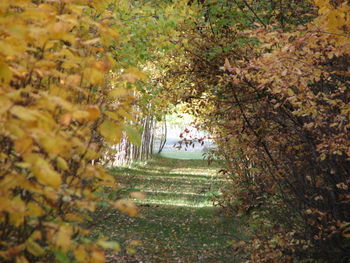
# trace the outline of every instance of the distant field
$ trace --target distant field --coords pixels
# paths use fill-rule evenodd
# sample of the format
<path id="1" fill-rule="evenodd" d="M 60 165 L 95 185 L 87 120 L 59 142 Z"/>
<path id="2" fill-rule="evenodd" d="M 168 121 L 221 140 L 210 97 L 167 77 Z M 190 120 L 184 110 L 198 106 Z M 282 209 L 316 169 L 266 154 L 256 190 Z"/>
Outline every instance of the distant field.
<path id="1" fill-rule="evenodd" d="M 184 147 L 180 150 L 175 148 L 174 145 L 175 144 L 181 139 L 178 138 L 168 138 L 167 141 L 166 145 L 164 146 L 163 150 L 160 155 L 163 157 L 168 158 L 172 158 L 184 160 L 188 160 L 192 159 L 199 160 L 203 159 L 203 154 L 208 148 L 213 147 L 212 143 L 208 142 L 206 143 L 202 146 L 198 143 L 195 144 L 194 147 L 188 147 L 186 151 Z M 158 148 L 158 146 L 157 141 L 155 147 L 155 152 L 157 152 Z"/>
<path id="2" fill-rule="evenodd" d="M 187 160 L 194 159 L 199 160 L 203 159 L 203 157 L 202 152 L 192 152 L 181 150 L 175 150 L 177 149 L 170 151 L 164 151 L 160 154 L 162 157 L 169 158 L 179 159 L 183 160 Z"/>

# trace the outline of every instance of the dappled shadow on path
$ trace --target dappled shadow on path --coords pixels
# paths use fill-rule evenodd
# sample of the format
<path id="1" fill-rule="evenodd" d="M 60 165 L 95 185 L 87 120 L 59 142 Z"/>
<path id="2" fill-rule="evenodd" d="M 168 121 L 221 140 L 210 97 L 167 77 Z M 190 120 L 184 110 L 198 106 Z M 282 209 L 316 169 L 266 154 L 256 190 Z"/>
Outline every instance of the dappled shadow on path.
<path id="1" fill-rule="evenodd" d="M 132 218 L 115 211 L 106 211 L 99 216 L 100 223 L 96 223 L 95 235 L 102 234 L 112 240 L 120 242 L 124 249 L 118 254 L 108 254 L 108 262 L 141 262 L 145 263 L 170 262 L 242 262 L 231 246 L 234 241 L 245 239 L 240 233 L 239 224 L 232 218 L 224 216 L 219 208 L 213 206 L 211 200 L 218 191 L 220 181 L 216 180 L 216 171 L 219 166 L 212 166 L 208 167 L 204 161 L 197 160 L 193 161 L 158 158 L 145 165 L 136 165 L 130 168 L 124 168 L 114 169 L 114 173 L 118 179 L 123 181 L 129 188 L 123 190 L 126 197 L 128 191 L 142 191 L 146 193 L 146 199 L 137 201 L 141 216 Z"/>

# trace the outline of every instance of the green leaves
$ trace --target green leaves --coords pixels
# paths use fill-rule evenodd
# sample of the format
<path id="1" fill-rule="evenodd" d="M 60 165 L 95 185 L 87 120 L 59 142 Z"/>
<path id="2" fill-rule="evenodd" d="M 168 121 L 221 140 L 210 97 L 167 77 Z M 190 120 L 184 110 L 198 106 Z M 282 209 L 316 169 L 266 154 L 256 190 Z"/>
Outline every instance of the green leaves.
<path id="1" fill-rule="evenodd" d="M 61 251 L 55 251 L 55 258 L 58 263 L 72 263 L 72 262 L 65 252 Z"/>
<path id="2" fill-rule="evenodd" d="M 129 140 L 130 140 L 130 142 L 137 146 L 140 146 L 141 144 L 141 136 L 142 132 L 140 128 L 138 128 L 138 129 L 129 125 L 125 125 L 124 127 L 124 131 L 125 130 Z"/>

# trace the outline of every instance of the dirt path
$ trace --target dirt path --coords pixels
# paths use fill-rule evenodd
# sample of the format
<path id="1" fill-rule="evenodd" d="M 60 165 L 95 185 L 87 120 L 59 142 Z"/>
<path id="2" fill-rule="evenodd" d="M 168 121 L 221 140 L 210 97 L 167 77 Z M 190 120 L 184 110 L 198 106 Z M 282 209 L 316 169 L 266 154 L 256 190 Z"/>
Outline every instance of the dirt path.
<path id="1" fill-rule="evenodd" d="M 108 254 L 108 262 L 141 262 L 146 263 L 169 262 L 228 262 L 241 262 L 232 249 L 232 242 L 244 239 L 237 228 L 237 224 L 230 218 L 223 216 L 220 210 L 212 205 L 212 198 L 217 192 L 221 179 L 216 177 L 217 166 L 207 166 L 206 161 L 196 160 L 184 160 L 157 158 L 144 165 L 135 165 L 130 168 L 120 168 L 112 170 L 118 179 L 129 187 L 117 193 L 112 193 L 112 198 L 116 198 L 113 194 L 126 197 L 128 192 L 139 191 L 146 193 L 146 198 L 141 201 L 137 201 L 140 208 L 141 217 L 129 217 L 114 211 L 100 211 L 96 217 L 95 235 L 102 234 L 108 238 L 121 244 L 122 250 L 117 254 Z"/>

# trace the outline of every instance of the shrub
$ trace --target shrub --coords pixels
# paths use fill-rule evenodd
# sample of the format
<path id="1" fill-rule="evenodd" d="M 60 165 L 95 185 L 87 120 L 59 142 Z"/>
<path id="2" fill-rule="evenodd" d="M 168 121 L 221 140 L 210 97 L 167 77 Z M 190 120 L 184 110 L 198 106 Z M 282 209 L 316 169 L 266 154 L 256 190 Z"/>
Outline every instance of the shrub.
<path id="1" fill-rule="evenodd" d="M 0 262 L 52 262 L 54 255 L 59 262 L 67 262 L 68 258 L 74 257 L 79 262 L 104 262 L 104 254 L 102 248 L 118 249 L 117 244 L 101 240 L 93 243 L 86 239 L 87 231 L 81 227 L 81 223 L 87 219 L 87 211 L 93 211 L 98 201 L 95 191 L 102 186 L 115 188 L 117 186 L 113 178 L 94 160 L 98 160 L 100 149 L 110 143 L 118 143 L 125 117 L 122 113 L 128 110 L 133 100 L 127 88 L 126 77 L 132 77 L 134 81 L 139 78 L 138 73 L 132 72 L 127 76 L 119 76 L 115 78 L 116 85 L 112 87 L 108 86 L 106 80 L 115 63 L 109 52 L 109 46 L 117 44 L 118 34 L 112 24 L 113 20 L 107 8 L 108 1 L 67 0 L 53 1 L 21 0 L 23 1 L 0 1 L 0 99 L 1 103 L 0 116 L 0 254 Z M 134 215 L 137 211 L 133 208 L 127 209 L 119 203 L 112 204 Z"/>

